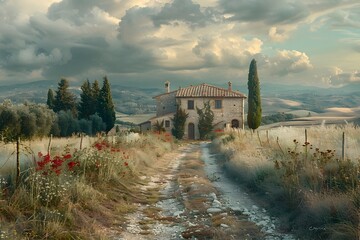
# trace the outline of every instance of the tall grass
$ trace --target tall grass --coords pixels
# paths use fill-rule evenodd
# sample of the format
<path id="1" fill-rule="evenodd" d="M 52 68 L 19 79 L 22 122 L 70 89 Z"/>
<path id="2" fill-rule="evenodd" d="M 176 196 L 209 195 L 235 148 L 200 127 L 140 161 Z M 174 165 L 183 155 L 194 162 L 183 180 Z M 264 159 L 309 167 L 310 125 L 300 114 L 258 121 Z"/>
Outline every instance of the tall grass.
<path id="1" fill-rule="evenodd" d="M 260 194 L 266 203 L 267 201 L 274 212 L 280 215 L 288 229 L 296 229 L 304 239 L 359 239 L 360 193 L 360 129 L 353 126 L 342 126 L 312 127 L 307 129 L 307 142 L 305 142 L 305 130 L 300 128 L 284 127 L 256 133 L 242 130 L 230 130 L 213 142 L 216 149 L 225 155 L 226 159 L 225 167 L 230 174 L 239 179 L 250 189 Z M 342 159 L 342 135 L 344 131 L 346 138 L 345 159 Z"/>
<path id="2" fill-rule="evenodd" d="M 146 170 L 146 165 L 151 165 L 160 156 L 174 147 L 171 137 L 164 135 L 148 134 L 150 135 L 136 136 L 122 135 L 110 137 L 86 138 L 81 142 L 80 138 L 58 139 L 52 139 L 49 153 L 48 154 L 49 139 L 21 143 L 21 170 L 20 183 L 17 187 L 14 182 L 15 168 L 13 152 L 14 144 L 1 145 L 0 150 L 3 161 L 9 159 L 1 170 L 0 181 L 0 239 L 103 239 L 110 233 L 103 230 L 125 221 L 124 214 L 134 208 L 130 206 L 135 202 L 142 200 L 136 194 L 136 183 L 140 181 L 138 177 Z"/>

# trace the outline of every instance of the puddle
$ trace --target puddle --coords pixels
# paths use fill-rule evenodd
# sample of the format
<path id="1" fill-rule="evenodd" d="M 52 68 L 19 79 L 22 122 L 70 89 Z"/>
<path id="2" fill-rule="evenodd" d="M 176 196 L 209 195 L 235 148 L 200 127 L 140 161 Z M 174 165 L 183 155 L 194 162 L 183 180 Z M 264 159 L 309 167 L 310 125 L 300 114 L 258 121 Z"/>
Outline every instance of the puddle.
<path id="1" fill-rule="evenodd" d="M 255 203 L 241 187 L 229 178 L 225 174 L 220 166 L 216 163 L 216 159 L 215 155 L 210 153 L 209 148 L 209 143 L 201 143 L 202 153 L 202 159 L 205 164 L 205 170 L 209 178 L 213 180 L 213 184 L 221 194 L 220 199 L 223 206 L 242 213 L 243 214 L 248 216 L 248 220 L 255 223 L 261 230 L 265 235 L 265 239 L 270 240 L 295 240 L 296 238 L 289 234 L 285 234 L 277 231 L 277 220 L 269 215 L 265 209 L 258 207 Z"/>

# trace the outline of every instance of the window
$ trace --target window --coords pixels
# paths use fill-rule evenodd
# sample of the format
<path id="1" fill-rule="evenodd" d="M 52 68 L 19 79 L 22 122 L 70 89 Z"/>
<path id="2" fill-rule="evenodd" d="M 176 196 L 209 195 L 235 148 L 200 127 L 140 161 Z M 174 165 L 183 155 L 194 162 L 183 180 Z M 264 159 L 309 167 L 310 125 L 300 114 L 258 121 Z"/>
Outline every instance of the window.
<path id="1" fill-rule="evenodd" d="M 171 121 L 167 120 L 165 122 L 165 127 L 168 128 L 170 127 L 170 122 Z"/>
<path id="2" fill-rule="evenodd" d="M 222 107 L 222 100 L 215 100 L 215 109 L 221 109 Z"/>
<path id="3" fill-rule="evenodd" d="M 194 100 L 188 100 L 188 109 L 194 109 Z"/>

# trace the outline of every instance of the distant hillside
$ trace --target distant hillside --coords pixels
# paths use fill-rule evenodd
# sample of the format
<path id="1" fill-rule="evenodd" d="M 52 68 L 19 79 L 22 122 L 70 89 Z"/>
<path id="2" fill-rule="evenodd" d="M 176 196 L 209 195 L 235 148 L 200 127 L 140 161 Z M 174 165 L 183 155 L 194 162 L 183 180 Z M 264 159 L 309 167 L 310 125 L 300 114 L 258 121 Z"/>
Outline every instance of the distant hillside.
<path id="1" fill-rule="evenodd" d="M 354 84 L 346 86 L 342 88 L 333 88 L 327 89 L 302 86 L 297 86 L 273 84 L 266 83 L 261 85 L 261 91 L 263 98 L 263 111 L 266 115 L 278 112 L 305 111 L 320 113 L 326 111 L 326 109 L 335 107 L 348 108 L 360 107 L 360 84 Z M 160 85 L 159 88 L 133 87 L 123 86 L 116 82 L 112 84 L 112 91 L 113 99 L 117 111 L 129 115 L 154 113 L 156 110 L 156 105 L 153 96 L 163 93 L 164 89 Z M 0 99 L 1 103 L 5 99 L 10 99 L 15 103 L 21 103 L 28 101 L 38 103 L 46 103 L 47 93 L 49 87 L 56 91 L 58 82 L 56 81 L 37 81 L 35 82 L 2 86 L 0 88 Z M 80 91 L 80 84 L 70 83 L 72 91 L 79 97 Z M 247 94 L 247 90 L 246 86 L 240 86 L 233 89 L 240 89 L 243 93 Z"/>

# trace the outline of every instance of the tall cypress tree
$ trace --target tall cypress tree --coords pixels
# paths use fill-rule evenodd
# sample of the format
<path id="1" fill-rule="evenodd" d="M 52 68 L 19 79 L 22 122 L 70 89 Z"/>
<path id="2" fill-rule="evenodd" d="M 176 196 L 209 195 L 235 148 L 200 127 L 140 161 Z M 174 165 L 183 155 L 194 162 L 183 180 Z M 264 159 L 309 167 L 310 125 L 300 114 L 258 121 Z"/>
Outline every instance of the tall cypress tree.
<path id="1" fill-rule="evenodd" d="M 260 89 L 260 84 L 257 71 L 257 67 L 255 59 L 253 59 L 250 64 L 248 78 L 248 88 L 249 92 L 248 99 L 248 110 L 247 121 L 249 128 L 253 130 L 257 129 L 260 125 L 261 124 L 262 112 L 261 102 Z"/>
<path id="2" fill-rule="evenodd" d="M 106 130 L 107 132 L 111 130 L 114 127 L 116 118 L 115 115 L 115 110 L 114 105 L 112 99 L 111 91 L 109 82 L 106 76 L 105 75 L 104 79 L 102 88 L 101 88 L 98 100 L 99 108 L 99 115 L 102 119 L 103 121 L 106 125 Z"/>
<path id="3" fill-rule="evenodd" d="M 68 90 L 69 86 L 69 83 L 67 79 L 63 78 L 62 78 L 58 84 L 58 89 L 57 89 L 54 103 L 54 107 L 53 109 L 56 113 L 62 110 L 65 111 L 71 111 L 74 117 L 75 116 L 77 115 L 76 103 L 76 99 L 74 95 Z"/>
<path id="4" fill-rule="evenodd" d="M 79 115 L 79 119 L 88 119 L 94 112 L 92 111 L 93 107 L 93 100 L 91 84 L 90 84 L 89 80 L 86 80 L 81 87 L 82 92 L 80 95 L 80 102 L 78 108 Z"/>
<path id="5" fill-rule="evenodd" d="M 92 85 L 92 110 L 91 108 L 92 115 L 96 113 L 100 114 L 99 113 L 99 108 L 100 110 L 99 103 L 100 89 L 99 84 L 97 80 L 95 80 Z"/>
<path id="6" fill-rule="evenodd" d="M 54 107 L 55 98 L 54 97 L 54 93 L 52 89 L 50 89 L 48 90 L 47 99 L 47 107 L 48 105 L 49 109 L 53 109 Z"/>

